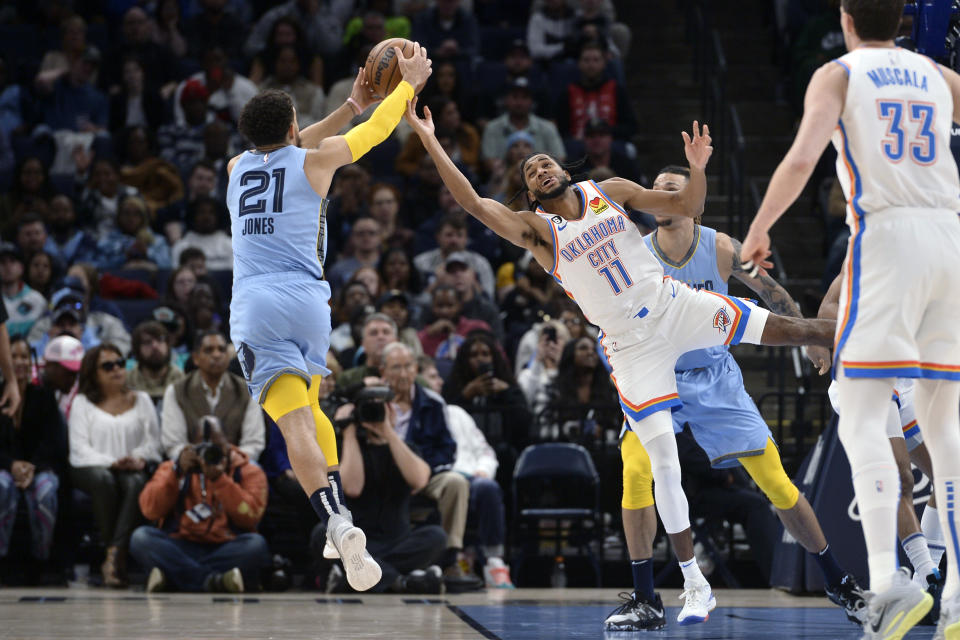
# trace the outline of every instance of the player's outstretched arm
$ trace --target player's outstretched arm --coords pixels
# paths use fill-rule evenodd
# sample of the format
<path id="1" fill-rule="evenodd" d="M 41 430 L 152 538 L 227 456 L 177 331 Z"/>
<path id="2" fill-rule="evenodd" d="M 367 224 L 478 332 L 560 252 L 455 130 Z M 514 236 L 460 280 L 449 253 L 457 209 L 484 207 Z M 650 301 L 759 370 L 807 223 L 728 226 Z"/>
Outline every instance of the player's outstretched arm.
<path id="1" fill-rule="evenodd" d="M 432 62 L 426 55 L 426 50 L 416 43 L 411 57 L 405 58 L 400 49 L 396 47 L 396 55 L 403 79 L 390 95 L 380 104 L 368 120 L 355 127 L 342 136 L 335 136 L 324 139 L 315 152 L 308 154 L 307 158 L 312 168 L 333 170 L 357 160 L 391 134 L 403 116 L 407 102 L 414 98 L 414 87 L 424 84 L 432 72 Z"/>
<path id="2" fill-rule="evenodd" d="M 517 246 L 530 249 L 535 255 L 548 248 L 552 259 L 552 240 L 546 240 L 549 236 L 548 223 L 531 212 L 515 212 L 495 200 L 480 197 L 469 181 L 460 171 L 444 150 L 435 136 L 432 115 L 428 107 L 424 107 L 424 119 L 416 116 L 416 98 L 408 105 L 406 119 L 420 139 L 433 160 L 443 181 L 460 206 L 497 234 Z"/>
<path id="3" fill-rule="evenodd" d="M 773 265 L 767 259 L 770 255 L 768 230 L 798 197 L 813 171 L 839 122 L 844 105 L 848 77 L 845 68 L 836 62 L 829 62 L 814 73 L 806 92 L 803 117 L 793 144 L 775 171 L 758 212 L 743 243 L 742 261 L 749 269 L 758 265 L 769 269 Z"/>
<path id="4" fill-rule="evenodd" d="M 702 133 L 698 122 L 694 120 L 692 128 L 693 136 L 681 131 L 684 142 L 686 156 L 690 166 L 690 178 L 684 188 L 678 191 L 669 191 L 649 190 L 631 181 L 621 178 L 612 178 L 602 182 L 601 187 L 610 197 L 632 209 L 658 215 L 671 215 L 694 218 L 702 213 L 706 194 L 705 168 L 713 150 L 708 125 L 703 125 Z"/>
<path id="5" fill-rule="evenodd" d="M 370 106 L 381 101 L 367 83 L 363 68 L 359 68 L 348 100 L 325 118 L 305 128 L 300 131 L 301 147 L 308 149 L 316 149 L 324 139 L 337 135 L 338 132 L 349 124 L 353 117 L 362 113 Z"/>
<path id="6" fill-rule="evenodd" d="M 779 315 L 800 318 L 802 315 L 799 306 L 785 289 L 773 278 L 761 269 L 755 276 L 743 267 L 740 257 L 741 246 L 740 242 L 724 233 L 718 232 L 716 236 L 717 260 L 721 276 L 733 277 L 742 282 L 757 294 L 764 302 L 770 310 Z"/>

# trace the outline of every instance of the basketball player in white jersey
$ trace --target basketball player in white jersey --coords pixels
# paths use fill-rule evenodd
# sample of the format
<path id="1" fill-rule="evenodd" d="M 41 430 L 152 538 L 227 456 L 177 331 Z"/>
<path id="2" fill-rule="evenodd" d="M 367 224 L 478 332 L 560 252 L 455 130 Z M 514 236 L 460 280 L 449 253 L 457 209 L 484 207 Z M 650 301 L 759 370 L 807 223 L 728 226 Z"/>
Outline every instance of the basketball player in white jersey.
<path id="1" fill-rule="evenodd" d="M 942 528 L 947 537 L 948 566 L 938 632 L 941 639 L 960 640 L 960 582 L 957 565 L 960 537 L 956 503 L 960 487 L 960 332 L 956 329 L 960 311 L 960 178 L 949 148 L 951 121 L 960 121 L 960 76 L 925 57 L 893 45 L 903 9 L 904 0 L 841 0 L 841 24 L 849 53 L 817 70 L 807 89 L 804 114 L 794 143 L 776 171 L 741 251 L 743 262 L 765 267 L 770 254 L 768 229 L 797 198 L 831 137 L 838 151 L 837 172 L 848 202 L 847 220 L 852 232 L 844 269 L 834 357 L 834 374 L 839 386 L 840 408 L 839 435 L 850 461 L 867 549 L 872 596 L 865 630 L 866 638 L 900 638 L 932 608 L 932 597 L 896 568 L 896 518 L 899 495 L 898 471 L 883 426 L 896 377 L 916 378 L 916 407 L 920 426 L 931 455 Z"/>
<path id="2" fill-rule="evenodd" d="M 403 80 L 366 121 L 341 136 L 335 135 L 354 111 L 360 111 L 372 101 L 359 73 L 355 85 L 352 106 L 345 105 L 326 118 L 300 132 L 293 103 L 288 93 L 272 90 L 260 93 L 244 105 L 239 120 L 239 130 L 255 147 L 231 159 L 227 167 L 229 178 L 226 201 L 231 215 L 234 273 L 230 330 L 249 391 L 281 429 L 294 473 L 326 529 L 331 551 L 324 555 L 342 558 L 348 582 L 357 591 L 369 590 L 381 580 L 381 569 L 365 549 L 366 538 L 343 505 L 335 433 L 330 421 L 319 408 L 318 392 L 322 376 L 330 373 L 325 366 L 330 334 L 330 286 L 324 279 L 327 193 L 337 168 L 355 161 L 389 136 L 401 118 L 416 86 L 422 86 L 431 73 L 431 62 L 418 44 L 408 59 L 395 49 Z"/>
<path id="3" fill-rule="evenodd" d="M 885 432 L 891 446 L 901 480 L 901 491 L 897 517 L 897 531 L 902 547 L 914 569 L 913 580 L 926 590 L 934 599 L 933 608 L 921 624 L 934 624 L 938 621 L 940 600 L 944 579 L 938 570 L 945 549 L 942 532 L 936 510 L 936 493 L 931 492 L 921 520 L 917 519 L 913 499 L 914 480 L 911 463 L 916 465 L 929 479 L 933 478 L 931 459 L 917 423 L 914 402 L 914 380 L 910 378 L 898 378 L 889 404 Z M 839 301 L 843 275 L 838 275 L 828 289 L 819 308 L 818 317 L 836 321 L 839 309 Z M 807 354 L 823 376 L 830 368 L 830 351 L 821 347 L 807 347 Z M 828 390 L 830 401 L 838 415 L 840 410 L 837 383 L 834 379 Z"/>
<path id="4" fill-rule="evenodd" d="M 844 570 L 832 552 L 813 509 L 785 471 L 768 425 L 745 389 L 739 366 L 725 345 L 683 353 L 674 366 L 682 408 L 672 413 L 675 432 L 680 433 L 686 425 L 715 468 L 742 466 L 773 505 L 784 526 L 821 569 L 827 598 L 844 609 L 849 620 L 861 625 L 867 609 L 855 577 Z M 661 263 L 667 275 L 694 288 L 727 294 L 729 278 L 735 278 L 757 293 L 774 313 L 801 318 L 800 308 L 785 289 L 764 272 L 753 277 L 743 270 L 739 256 L 740 243 L 730 236 L 686 218 L 656 216 L 658 228 L 643 239 Z M 653 587 L 652 552 L 657 529 L 649 458 L 634 434 L 623 430 L 620 449 L 623 463 L 622 520 L 634 578 L 634 591 L 605 621 L 605 630 L 628 631 L 658 628 L 664 624 L 663 606 Z M 687 168 L 669 165 L 660 171 L 653 184 L 653 190 L 678 191 L 687 184 Z M 693 541 L 676 540 L 673 547 L 680 549 Z"/>
<path id="5" fill-rule="evenodd" d="M 678 534 L 690 529 L 688 506 L 680 484 L 680 470 L 670 410 L 680 406 L 673 366 L 682 352 L 722 344 L 828 344 L 832 328 L 821 321 L 776 316 L 745 301 L 706 291 L 697 291 L 664 276 L 663 268 L 644 243 L 641 233 L 625 214 L 624 205 L 659 215 L 695 217 L 701 213 L 706 190 L 704 169 L 712 152 L 707 127 L 702 136 L 695 121 L 692 138 L 683 131 L 686 157 L 690 164 L 690 182 L 678 192 L 648 190 L 630 181 L 614 177 L 599 184 L 591 181 L 572 184 L 570 174 L 550 155 L 536 152 L 518 166 L 528 195 L 539 203 L 535 211 L 514 212 L 495 200 L 481 198 L 448 157 L 435 136 L 429 108 L 424 109 L 425 119 L 418 118 L 412 102 L 406 117 L 436 163 L 442 179 L 460 205 L 503 238 L 530 251 L 536 260 L 558 281 L 581 308 L 588 320 L 602 329 L 601 338 L 630 431 L 634 432 L 650 456 L 658 511 L 668 534 Z M 717 603 L 689 548 L 684 554 L 677 549 L 685 579 L 684 606 L 678 619 L 681 624 L 705 621 Z"/>

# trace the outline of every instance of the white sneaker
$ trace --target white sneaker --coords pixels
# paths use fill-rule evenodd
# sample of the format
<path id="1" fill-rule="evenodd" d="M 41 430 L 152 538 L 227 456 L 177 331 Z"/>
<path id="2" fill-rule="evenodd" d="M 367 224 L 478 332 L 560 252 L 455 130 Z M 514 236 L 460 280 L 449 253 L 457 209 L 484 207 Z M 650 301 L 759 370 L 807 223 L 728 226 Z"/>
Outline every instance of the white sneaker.
<path id="1" fill-rule="evenodd" d="M 365 549 L 366 539 L 362 530 L 354 526 L 347 518 L 339 514 L 330 515 L 327 529 L 328 539 L 334 546 L 343 563 L 348 582 L 355 591 L 365 591 L 376 585 L 382 577 L 382 570 L 376 562 Z"/>
<path id="2" fill-rule="evenodd" d="M 509 566 L 506 565 L 501 558 L 492 557 L 488 559 L 483 571 L 485 583 L 488 588 L 514 589 L 511 579 Z"/>
<path id="3" fill-rule="evenodd" d="M 933 599 L 929 594 L 911 580 L 909 568 L 903 567 L 894 575 L 890 588 L 880 593 L 868 594 L 868 615 L 863 627 L 864 634 L 861 640 L 899 640 L 926 615 L 933 605 Z"/>
<path id="4" fill-rule="evenodd" d="M 943 601 L 941 605 L 939 620 L 933 640 L 960 640 L 960 593 L 947 601 Z"/>
<path id="5" fill-rule="evenodd" d="M 707 582 L 698 583 L 686 581 L 684 585 L 684 592 L 678 597 L 685 601 L 682 609 L 677 618 L 677 622 L 681 625 L 690 625 L 705 622 L 709 617 L 709 612 L 715 608 L 717 603 L 710 586 Z"/>
<path id="6" fill-rule="evenodd" d="M 322 553 L 323 558 L 330 560 L 335 560 L 341 558 L 337 550 L 331 542 L 328 534 Z M 343 506 L 338 504 L 338 508 L 340 515 L 344 516 L 352 525 L 353 522 L 352 513 Z"/>

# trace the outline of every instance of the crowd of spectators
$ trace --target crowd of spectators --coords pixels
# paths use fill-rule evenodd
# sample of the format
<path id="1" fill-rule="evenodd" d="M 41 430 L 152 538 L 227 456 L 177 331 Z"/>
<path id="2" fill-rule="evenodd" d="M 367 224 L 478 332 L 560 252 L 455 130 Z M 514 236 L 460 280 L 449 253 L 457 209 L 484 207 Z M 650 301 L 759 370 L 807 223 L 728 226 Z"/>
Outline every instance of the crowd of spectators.
<path id="1" fill-rule="evenodd" d="M 98 13 L 66 0 L 0 8 L 0 280 L 23 406 L 13 417 L 0 417 L 0 559 L 7 555 L 17 522 L 28 527 L 33 557 L 49 564 L 62 519 L 92 512 L 91 535 L 105 550 L 100 572 L 105 586 L 125 586 L 131 558 L 148 575 L 147 590 L 243 591 L 255 585 L 279 549 L 265 537 L 276 509 L 289 508 L 307 532 L 317 524 L 295 482 L 279 430 L 248 395 L 228 336 L 232 251 L 225 201 L 227 160 L 248 146 L 236 130 L 242 105 L 261 89 L 280 88 L 293 96 L 301 126 L 321 119 L 345 101 L 357 70 L 374 44 L 387 37 L 410 37 L 428 47 L 435 70 L 420 99 L 435 113 L 438 136 L 458 165 L 484 193 L 515 208 L 523 206 L 516 162 L 536 148 L 562 159 L 586 157 L 583 176 L 640 178 L 631 139 L 638 127 L 622 72 L 631 37 L 607 0 L 289 0 L 282 4 L 228 0 L 160 0 L 148 3 L 108 3 Z M 593 348 L 596 332 L 539 264 L 474 221 L 454 200 L 416 137 L 403 122 L 391 137 L 356 164 L 340 169 L 328 194 L 326 274 L 333 288 L 330 369 L 320 397 L 331 418 L 349 414 L 348 400 L 364 387 L 388 386 L 394 394 L 383 423 L 348 426 L 342 433 L 341 473 L 348 506 L 384 570 L 378 590 L 435 591 L 441 585 L 511 587 L 507 544 L 510 477 L 519 452 L 528 444 L 549 440 L 575 440 L 595 452 L 614 447 L 621 419 L 616 393 Z M 316 565 L 322 567 L 323 531 L 311 535 Z M 326 586 L 344 587 L 335 564 Z M 71 540 L 59 561 L 71 561 Z"/>

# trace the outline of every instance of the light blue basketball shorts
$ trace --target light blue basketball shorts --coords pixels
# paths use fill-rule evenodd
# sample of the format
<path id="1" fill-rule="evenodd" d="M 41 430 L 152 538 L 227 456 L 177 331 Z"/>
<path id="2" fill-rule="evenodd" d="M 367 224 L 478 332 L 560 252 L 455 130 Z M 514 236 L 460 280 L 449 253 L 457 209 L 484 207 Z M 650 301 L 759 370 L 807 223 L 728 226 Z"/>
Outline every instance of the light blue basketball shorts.
<path id="1" fill-rule="evenodd" d="M 756 405 L 745 390 L 741 371 L 732 355 L 728 352 L 725 358 L 709 367 L 676 372 L 678 394 L 683 406 L 672 413 L 675 432 L 680 433 L 685 423 L 689 424 L 692 433 L 700 447 L 707 453 L 713 467 L 719 468 L 738 466 L 737 458 L 759 455 L 764 452 L 768 439 L 772 436 Z"/>
<path id="2" fill-rule="evenodd" d="M 234 283 L 230 312 L 231 339 L 237 351 L 242 370 L 252 397 L 262 405 L 270 385 L 284 373 L 301 376 L 309 385 L 312 375 L 328 375 L 331 371 L 325 366 L 331 331 L 330 288 L 327 282 L 301 272 L 285 272 L 248 277 Z"/>

